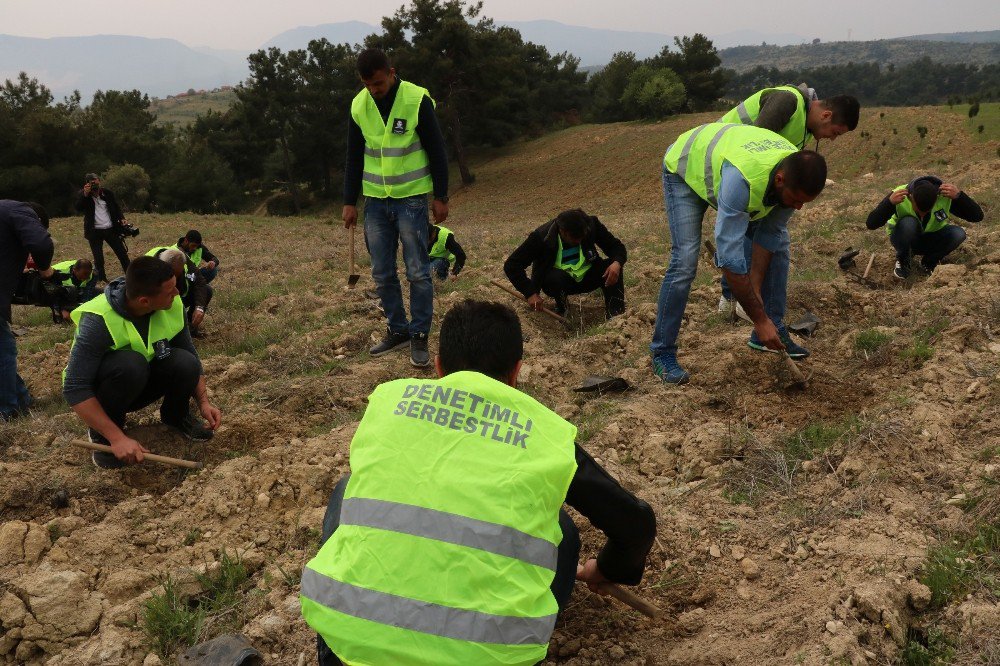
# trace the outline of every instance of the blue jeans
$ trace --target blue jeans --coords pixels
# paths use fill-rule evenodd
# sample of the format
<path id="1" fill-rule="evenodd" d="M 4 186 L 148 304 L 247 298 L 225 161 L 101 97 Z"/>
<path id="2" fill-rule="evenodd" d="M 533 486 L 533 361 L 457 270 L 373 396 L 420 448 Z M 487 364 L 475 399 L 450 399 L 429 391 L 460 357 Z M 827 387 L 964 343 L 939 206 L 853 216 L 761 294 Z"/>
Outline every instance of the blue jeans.
<path id="1" fill-rule="evenodd" d="M 678 335 L 697 268 L 702 234 L 702 223 L 708 204 L 690 188 L 681 176 L 665 171 L 663 175 L 664 197 L 672 245 L 669 265 L 662 283 L 658 299 L 657 314 L 650 351 L 654 358 L 676 353 Z M 769 267 L 762 284 L 761 295 L 767 313 L 776 326 L 780 326 L 785 313 L 789 262 L 789 238 L 786 226 L 793 209 L 777 208 L 765 218 L 749 225 L 743 239 L 744 258 L 748 269 L 751 263 L 752 245 L 756 242 L 773 253 Z"/>
<path id="2" fill-rule="evenodd" d="M 23 380 L 17 372 L 16 351 L 15 340 L 8 321 L 0 317 L 0 420 L 13 417 L 19 412 L 28 408 L 31 402 L 31 397 Z"/>
<path id="3" fill-rule="evenodd" d="M 448 277 L 451 264 L 447 258 L 438 258 L 430 260 L 431 271 L 435 277 L 441 280 L 445 280 Z"/>
<path id="4" fill-rule="evenodd" d="M 932 268 L 936 267 L 941 260 L 960 246 L 966 238 L 966 233 L 964 229 L 958 226 L 949 224 L 937 231 L 928 233 L 924 232 L 922 223 L 913 216 L 904 216 L 897 223 L 890 236 L 890 240 L 896 251 L 897 258 L 904 266 L 908 266 L 911 254 L 923 256 L 924 265 Z"/>
<path id="5" fill-rule="evenodd" d="M 219 269 L 218 261 L 216 259 L 216 266 L 212 269 L 205 267 L 199 269 L 199 270 L 206 283 L 210 283 L 218 275 Z"/>
<path id="6" fill-rule="evenodd" d="M 388 321 L 388 328 L 392 333 L 427 334 L 430 330 L 433 313 L 433 287 L 430 274 L 430 261 L 427 249 L 428 225 L 428 204 L 425 194 L 401 199 L 389 198 L 385 199 L 367 198 L 364 207 L 365 218 L 364 225 L 365 240 L 372 260 L 372 276 Z M 410 285 L 410 322 L 407 321 L 397 269 L 397 249 L 401 240 L 406 277 Z"/>

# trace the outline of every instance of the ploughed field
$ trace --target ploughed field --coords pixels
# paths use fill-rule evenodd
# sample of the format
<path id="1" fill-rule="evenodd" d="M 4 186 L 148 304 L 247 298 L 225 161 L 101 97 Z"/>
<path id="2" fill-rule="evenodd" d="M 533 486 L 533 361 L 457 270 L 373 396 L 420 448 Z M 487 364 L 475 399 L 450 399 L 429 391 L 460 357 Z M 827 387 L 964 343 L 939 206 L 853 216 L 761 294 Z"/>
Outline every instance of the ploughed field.
<path id="1" fill-rule="evenodd" d="M 693 375 L 687 387 L 665 387 L 650 372 L 648 350 L 657 294 L 669 251 L 658 169 L 664 149 L 680 132 L 712 116 L 681 116 L 662 123 L 578 126 L 481 157 L 475 185 L 454 192 L 449 222 L 470 258 L 461 280 L 439 285 L 435 317 L 466 296 L 516 302 L 488 282 L 502 276 L 502 260 L 527 232 L 567 207 L 581 207 L 600 218 L 629 248 L 626 315 L 604 323 L 601 294 L 571 298 L 572 333 L 540 315 L 519 310 L 527 339 L 522 388 L 578 425 L 581 444 L 658 513 L 658 536 L 639 593 L 668 611 L 655 622 L 579 586 L 552 639 L 550 664 L 888 663 L 930 655 L 963 663 L 1000 658 L 1000 579 L 1000 337 L 1000 226 L 996 225 L 998 144 L 993 127 L 982 133 L 956 110 L 925 108 L 864 109 L 859 130 L 822 146 L 834 184 L 793 218 L 789 320 L 811 310 L 822 320 L 803 368 L 812 374 L 808 391 L 789 391 L 777 360 L 745 346 L 751 328 L 717 313 L 718 277 L 706 258 L 700 266 L 680 337 L 680 360 Z M 151 464 L 121 472 L 100 472 L 69 441 L 86 433 L 60 397 L 59 375 L 67 357 L 71 328 L 51 325 L 47 309 L 15 307 L 20 369 L 38 402 L 31 419 L 0 426 L 0 664 L 165 664 L 188 645 L 224 633 L 243 632 L 272 664 L 314 659 L 314 637 L 299 617 L 298 584 L 302 566 L 314 554 L 328 493 L 347 468 L 348 445 L 371 389 L 382 381 L 415 374 L 404 352 L 372 360 L 366 350 L 385 323 L 364 291 L 372 286 L 364 256 L 358 288 L 347 291 L 347 233 L 331 218 L 134 215 L 142 234 L 131 242 L 133 256 L 197 227 L 223 263 L 199 348 L 224 425 L 209 445 L 188 445 L 158 426 L 152 409 L 133 417 L 134 433 L 156 453 L 205 460 L 206 470 L 190 474 Z M 867 232 L 863 220 L 890 187 L 931 172 L 966 189 L 987 210 L 985 223 L 967 226 L 969 240 L 932 275 L 901 283 L 891 277 L 893 256 L 884 230 Z M 58 260 L 87 255 L 80 218 L 53 220 Z M 627 378 L 634 391 L 595 397 L 571 391 L 593 372 Z M 863 286 L 836 268 L 845 247 L 861 248 L 860 269 L 874 250 L 873 286 Z M 581 519 L 586 557 L 604 540 Z"/>

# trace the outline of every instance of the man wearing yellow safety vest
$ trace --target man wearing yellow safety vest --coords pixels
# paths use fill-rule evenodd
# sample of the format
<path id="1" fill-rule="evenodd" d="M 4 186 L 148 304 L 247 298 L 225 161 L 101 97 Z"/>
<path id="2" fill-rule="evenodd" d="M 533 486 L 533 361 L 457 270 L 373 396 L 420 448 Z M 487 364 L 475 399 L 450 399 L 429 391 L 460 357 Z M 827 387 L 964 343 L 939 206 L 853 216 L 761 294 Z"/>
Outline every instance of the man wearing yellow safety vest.
<path id="1" fill-rule="evenodd" d="M 527 300 L 534 309 L 543 307 L 541 292 L 555 298 L 555 312 L 564 314 L 567 307 L 567 296 L 602 289 L 608 318 L 623 314 L 625 306 L 623 267 L 627 260 L 626 247 L 597 218 L 577 209 L 562 212 L 554 219 L 533 230 L 521 245 L 513 251 L 504 264 L 504 271 L 511 283 Z M 601 257 L 598 247 L 606 253 L 608 257 Z M 530 279 L 525 271 L 531 266 Z"/>
<path id="2" fill-rule="evenodd" d="M 409 344 L 412 365 L 423 368 L 430 364 L 427 339 L 432 322 L 433 296 L 427 240 L 429 222 L 427 196 L 433 191 L 433 221 L 443 223 L 448 215 L 448 166 L 444 140 L 434 112 L 434 102 L 427 90 L 398 78 L 385 53 L 379 49 L 366 49 L 358 56 L 358 70 L 365 87 L 353 100 L 348 128 L 343 217 L 346 228 L 354 227 L 358 217 L 356 203 L 360 192 L 365 196 L 364 235 L 372 263 L 372 276 L 387 319 L 387 330 L 384 339 L 369 351 L 377 357 Z M 401 242 L 410 292 L 410 321 L 406 316 L 396 263 L 397 249 Z"/>
<path id="3" fill-rule="evenodd" d="M 185 236 L 178 239 L 176 246 L 187 254 L 203 277 L 206 283 L 211 283 L 218 274 L 220 260 L 204 244 L 200 231 L 193 229 L 187 232 Z"/>
<path id="4" fill-rule="evenodd" d="M 451 269 L 451 278 L 456 279 L 464 266 L 466 259 L 466 254 L 450 229 L 439 225 L 432 224 L 429 228 L 428 239 L 428 253 L 430 258 L 432 275 L 441 280 L 447 279 Z"/>
<path id="5" fill-rule="evenodd" d="M 125 422 L 126 414 L 143 408 L 162 398 L 160 420 L 192 440 L 203 441 L 210 439 L 221 420 L 221 412 L 209 402 L 202 367 L 188 330 L 173 271 L 168 264 L 153 257 L 143 256 L 131 261 L 125 276 L 109 283 L 103 293 L 73 310 L 72 317 L 76 330 L 68 363 L 63 375 L 63 395 L 74 411 L 88 427 L 91 441 L 110 445 L 113 453 L 94 452 L 92 459 L 97 468 L 111 469 L 142 462 L 146 449 L 126 433 Z M 208 422 L 208 427 L 189 410 L 191 397 L 196 399 L 201 416 Z"/>
<path id="6" fill-rule="evenodd" d="M 214 292 L 211 286 L 207 284 L 203 273 L 197 268 L 197 264 L 184 251 L 177 247 L 161 246 L 153 248 L 146 252 L 147 256 L 155 257 L 169 264 L 174 272 L 180 299 L 184 306 L 192 337 L 203 337 L 201 327 L 209 304 L 213 298 Z"/>
<path id="7" fill-rule="evenodd" d="M 351 443 L 351 474 L 340 480 L 332 494 L 323 524 L 324 545 L 303 571 L 301 583 L 302 614 L 319 636 L 320 664 L 430 666 L 538 663 L 544 659 L 557 614 L 569 599 L 576 579 L 601 592 L 601 583 L 639 584 L 657 526 L 650 505 L 630 494 L 575 443 L 577 428 L 515 387 L 524 349 L 520 322 L 509 306 L 466 300 L 451 309 L 442 322 L 436 368 L 439 380 L 400 379 L 377 386 Z M 577 528 L 562 506 L 565 501 L 609 537 L 597 557 L 578 566 L 580 542 Z"/>
<path id="8" fill-rule="evenodd" d="M 94 273 L 91 259 L 82 258 L 77 260 L 70 260 L 52 264 L 52 268 L 55 273 L 54 279 L 58 281 L 61 288 L 57 290 L 53 297 L 53 317 L 58 309 L 61 320 L 70 321 L 70 311 L 80 304 L 93 298 L 96 294 L 96 288 L 97 277 Z"/>
<path id="9" fill-rule="evenodd" d="M 792 341 L 784 324 L 789 263 L 789 237 L 786 225 L 793 212 L 817 197 L 824 188 L 827 174 L 825 159 L 814 151 L 798 150 L 791 142 L 768 130 L 747 125 L 710 123 L 681 134 L 665 153 L 663 171 L 663 188 L 671 242 L 670 262 L 661 286 L 651 349 L 654 373 L 667 383 L 680 384 L 687 382 L 690 376 L 677 361 L 677 339 L 697 265 L 701 241 L 702 220 L 709 205 L 717 210 L 715 237 L 717 250 L 715 261 L 730 284 L 733 294 L 754 322 L 754 330 L 747 345 L 761 351 L 785 350 L 794 358 L 806 357 L 809 352 Z"/>
<path id="10" fill-rule="evenodd" d="M 821 100 L 817 96 L 815 90 L 803 84 L 799 86 L 785 85 L 767 88 L 756 92 L 724 115 L 718 122 L 744 124 L 767 129 L 779 134 L 800 149 L 806 148 L 810 141 L 824 139 L 834 140 L 839 136 L 855 129 L 859 120 L 860 106 L 857 99 L 848 95 L 840 95 Z M 722 295 L 718 307 L 719 311 L 726 312 L 734 306 L 728 282 L 722 278 Z M 744 310 L 736 304 L 736 312 L 741 318 L 750 321 Z"/>
<path id="11" fill-rule="evenodd" d="M 982 208 L 967 194 L 951 183 L 945 183 L 938 177 L 927 175 L 916 178 L 907 185 L 901 185 L 888 194 L 870 214 L 866 222 L 867 229 L 875 229 L 886 225 L 890 240 L 896 251 L 897 259 L 893 273 L 896 278 L 906 280 L 910 275 L 912 255 L 921 255 L 920 267 L 924 273 L 930 274 L 942 260 L 964 242 L 967 232 L 961 227 L 948 222 L 952 216 L 971 222 L 981 222 L 985 216 Z"/>

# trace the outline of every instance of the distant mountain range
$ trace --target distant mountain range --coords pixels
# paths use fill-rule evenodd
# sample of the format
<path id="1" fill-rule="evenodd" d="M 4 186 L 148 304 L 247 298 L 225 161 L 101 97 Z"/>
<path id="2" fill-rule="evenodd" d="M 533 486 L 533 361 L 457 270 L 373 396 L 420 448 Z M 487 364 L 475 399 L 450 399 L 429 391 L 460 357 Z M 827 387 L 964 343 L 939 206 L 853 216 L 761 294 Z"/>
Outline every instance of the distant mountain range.
<path id="1" fill-rule="evenodd" d="M 42 39 L 0 35 L 0 81 L 15 77 L 23 70 L 47 86 L 58 99 L 79 90 L 87 104 L 97 89 L 138 89 L 157 98 L 192 90 L 209 89 L 238 83 L 247 77 L 247 52 L 188 46 L 175 40 L 109 35 Z M 832 64 L 844 57 L 856 61 L 903 62 L 919 50 L 943 62 L 1000 62 L 1000 31 L 939 34 L 872 42 L 838 42 L 814 44 L 803 35 L 740 31 L 711 36 L 726 66 L 744 70 L 760 64 L 785 68 L 802 66 L 803 62 Z M 589 70 L 600 68 L 618 51 L 631 51 L 641 58 L 652 56 L 674 40 L 667 33 L 607 30 L 540 21 L 499 22 L 519 30 L 525 39 L 546 46 L 552 53 L 569 52 L 580 58 L 581 65 Z M 376 25 L 354 21 L 299 28 L 283 32 L 261 46 L 289 50 L 306 47 L 311 39 L 325 38 L 334 43 L 361 43 L 366 36 L 380 30 Z M 923 43 L 914 47 L 914 39 Z"/>

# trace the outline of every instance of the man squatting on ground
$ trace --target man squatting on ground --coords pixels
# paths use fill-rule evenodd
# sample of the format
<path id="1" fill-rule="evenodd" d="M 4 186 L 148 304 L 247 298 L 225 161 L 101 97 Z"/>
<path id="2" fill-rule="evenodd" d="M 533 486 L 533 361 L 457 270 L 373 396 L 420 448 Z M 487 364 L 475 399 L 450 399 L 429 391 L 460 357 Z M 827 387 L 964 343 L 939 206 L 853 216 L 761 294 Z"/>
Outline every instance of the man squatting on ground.
<path id="1" fill-rule="evenodd" d="M 430 224 L 428 232 L 428 253 L 430 258 L 432 275 L 438 279 L 443 280 L 447 278 L 451 268 L 451 278 L 456 280 L 464 265 L 467 258 L 463 249 L 457 241 L 453 232 L 448 228 L 438 225 Z"/>
<path id="2" fill-rule="evenodd" d="M 951 183 L 943 183 L 941 179 L 931 175 L 917 177 L 907 185 L 901 185 L 888 194 L 868 216 L 866 223 L 867 229 L 876 229 L 885 225 L 897 257 L 894 272 L 895 278 L 906 279 L 910 275 L 912 255 L 921 255 L 920 268 L 930 274 L 943 258 L 958 248 L 966 238 L 965 229 L 947 222 L 951 215 L 970 222 L 981 222 L 985 216 L 982 208 L 967 194 Z"/>
<path id="3" fill-rule="evenodd" d="M 827 171 L 824 157 L 813 151 L 797 151 L 794 145 L 771 131 L 747 125 L 712 123 L 695 128 L 679 136 L 665 154 L 663 170 L 664 196 L 672 245 L 669 265 L 661 286 L 651 349 L 654 373 L 667 383 L 683 384 L 690 376 L 677 362 L 677 339 L 698 262 L 703 217 L 709 205 L 717 209 L 715 236 L 717 250 L 715 259 L 732 288 L 733 293 L 755 324 L 748 345 L 756 350 L 785 350 L 794 358 L 806 357 L 809 352 L 792 341 L 783 322 L 786 304 L 790 241 L 786 223 L 794 211 L 816 198 L 824 189 Z"/>
<path id="4" fill-rule="evenodd" d="M 398 78 L 385 53 L 378 49 L 366 49 L 358 56 L 358 72 L 365 87 L 352 101 L 349 120 L 345 174 L 343 221 L 348 229 L 357 223 L 356 202 L 360 192 L 365 196 L 364 221 L 365 240 L 372 262 L 372 276 L 387 319 L 387 331 L 383 341 L 371 348 L 370 353 L 376 357 L 409 344 L 412 365 L 423 368 L 430 364 L 427 339 L 433 316 L 433 290 L 428 252 L 428 213 L 427 194 L 433 191 L 433 215 L 435 223 L 443 223 L 448 215 L 448 166 L 444 140 L 434 112 L 434 103 L 427 90 Z M 396 262 L 397 248 L 400 242 L 410 291 L 410 322 L 406 316 Z"/>
<path id="5" fill-rule="evenodd" d="M 856 129 L 859 121 L 860 105 L 854 96 L 840 95 L 823 100 L 817 98 L 814 90 L 803 85 L 797 87 L 789 85 L 766 88 L 755 93 L 725 114 L 718 122 L 750 125 L 770 130 L 780 135 L 798 148 L 803 150 L 812 139 L 828 139 L 832 141 L 841 135 Z M 724 276 L 721 282 L 722 294 L 718 310 L 726 313 L 733 306 L 731 290 Z M 743 319 L 751 321 L 743 309 L 736 303 L 736 312 Z"/>
<path id="6" fill-rule="evenodd" d="M 54 275 L 50 265 L 54 250 L 54 244 L 47 230 L 48 217 L 42 206 L 10 200 L 0 200 L 0 423 L 26 414 L 32 402 L 29 390 L 17 371 L 17 353 L 14 336 L 11 327 L 11 301 L 30 254 L 40 275 L 46 279 Z"/>
<path id="7" fill-rule="evenodd" d="M 54 320 L 57 314 L 61 321 L 70 321 L 70 312 L 80 304 L 93 298 L 97 293 L 97 277 L 93 270 L 93 265 L 90 259 L 82 258 L 77 260 L 69 260 L 53 264 L 52 268 L 55 273 L 54 279 L 58 281 L 60 288 L 55 292 L 52 303 Z"/>
<path id="8" fill-rule="evenodd" d="M 214 294 L 212 287 L 207 284 L 203 274 L 197 267 L 195 262 L 183 251 L 175 247 L 155 247 L 148 251 L 146 255 L 158 258 L 170 265 L 174 273 L 180 298 L 184 306 L 187 320 L 192 335 L 198 337 L 207 308 Z"/>
<path id="9" fill-rule="evenodd" d="M 588 293 L 600 287 L 604 295 L 606 314 L 609 318 L 623 313 L 625 309 L 623 267 L 627 260 L 626 247 L 595 216 L 591 216 L 579 209 L 563 211 L 554 219 L 533 230 L 517 249 L 505 260 L 504 271 L 511 283 L 527 300 L 529 305 L 538 311 L 543 305 L 542 292 L 556 299 L 555 312 L 561 315 L 567 311 L 567 295 Z M 601 257 L 597 248 L 602 250 L 609 256 Z M 531 266 L 530 280 L 525 271 Z"/>
<path id="10" fill-rule="evenodd" d="M 94 173 L 88 173 L 85 177 L 86 181 L 76 201 L 76 209 L 84 214 L 84 236 L 91 248 L 98 281 L 107 281 L 103 251 L 103 244 L 108 243 L 121 264 L 123 273 L 127 270 L 129 263 L 128 252 L 123 239 L 122 226 L 126 221 L 113 191 L 102 188 L 99 177 Z"/>
<path id="11" fill-rule="evenodd" d="M 218 274 L 220 261 L 203 243 L 201 232 L 193 229 L 187 232 L 185 236 L 178 239 L 176 247 L 186 253 L 191 260 L 198 269 L 206 283 L 211 283 Z"/>
<path id="12" fill-rule="evenodd" d="M 199 442 L 210 439 L 221 420 L 221 412 L 209 402 L 201 363 L 190 336 L 172 269 L 164 261 L 144 256 L 131 262 L 125 277 L 110 282 L 103 293 L 72 311 L 72 318 L 77 327 L 68 363 L 63 375 L 63 397 L 86 424 L 92 441 L 111 445 L 113 454 L 93 452 L 94 465 L 108 469 L 141 462 L 146 449 L 124 432 L 126 414 L 143 408 L 162 398 L 160 421 Z M 191 397 L 196 399 L 201 414 L 208 422 L 208 427 L 189 410 Z"/>
<path id="13" fill-rule="evenodd" d="M 350 446 L 351 471 L 334 488 L 324 520 L 322 548 L 303 570 L 301 600 L 304 619 L 319 635 L 320 665 L 345 663 L 431 665 L 535 664 L 544 659 L 558 612 L 566 607 L 576 578 L 600 593 L 603 581 L 638 585 L 657 529 L 652 509 L 620 486 L 575 441 L 577 428 L 515 387 L 524 348 L 519 318 L 507 305 L 464 300 L 444 316 L 435 364 L 439 379 L 398 379 L 376 387 Z M 597 557 L 578 566 L 580 542 L 577 528 L 562 506 L 565 501 L 579 511 L 609 538 Z"/>

